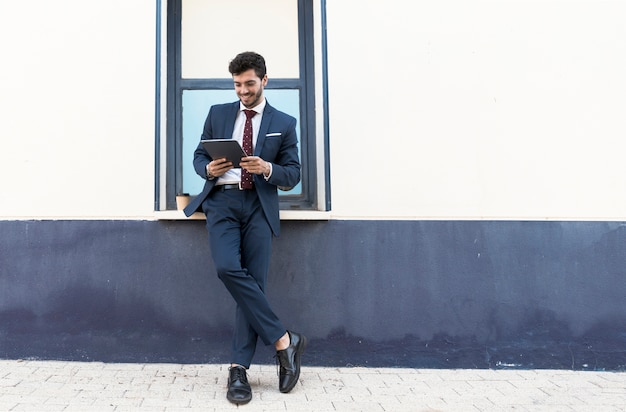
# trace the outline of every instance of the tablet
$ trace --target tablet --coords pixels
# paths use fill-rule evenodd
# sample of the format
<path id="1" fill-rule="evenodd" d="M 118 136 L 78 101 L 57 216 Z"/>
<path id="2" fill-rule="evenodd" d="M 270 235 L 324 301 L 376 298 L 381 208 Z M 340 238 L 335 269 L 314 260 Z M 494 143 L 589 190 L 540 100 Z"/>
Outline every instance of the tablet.
<path id="1" fill-rule="evenodd" d="M 225 158 L 233 163 L 233 168 L 240 168 L 239 162 L 241 158 L 247 156 L 240 144 L 236 140 L 230 139 L 212 139 L 208 140 L 201 140 L 202 145 L 212 159 Z"/>

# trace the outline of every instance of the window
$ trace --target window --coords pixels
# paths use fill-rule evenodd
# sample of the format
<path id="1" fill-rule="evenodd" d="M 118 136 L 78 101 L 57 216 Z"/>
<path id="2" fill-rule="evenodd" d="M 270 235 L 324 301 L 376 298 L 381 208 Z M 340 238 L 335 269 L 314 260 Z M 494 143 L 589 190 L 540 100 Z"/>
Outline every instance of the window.
<path id="1" fill-rule="evenodd" d="M 313 0 L 269 0 L 261 2 L 250 0 L 234 2 L 230 0 L 175 0 L 167 2 L 167 94 L 166 159 L 164 193 L 158 193 L 157 198 L 164 195 L 165 201 L 157 199 L 157 204 L 165 204 L 166 209 L 176 209 L 175 195 L 182 192 L 194 195 L 201 191 L 204 181 L 196 175 L 192 164 L 193 152 L 199 141 L 205 119 L 211 104 L 237 101 L 227 63 L 239 52 L 251 50 L 263 55 L 267 61 L 269 81 L 265 89 L 265 96 L 270 104 L 296 118 L 302 173 L 301 183 L 288 192 L 279 192 L 281 209 L 312 210 L 326 210 L 326 205 L 319 206 L 319 180 L 325 188 L 325 178 L 319 179 L 317 167 L 318 146 L 316 134 L 313 15 Z"/>

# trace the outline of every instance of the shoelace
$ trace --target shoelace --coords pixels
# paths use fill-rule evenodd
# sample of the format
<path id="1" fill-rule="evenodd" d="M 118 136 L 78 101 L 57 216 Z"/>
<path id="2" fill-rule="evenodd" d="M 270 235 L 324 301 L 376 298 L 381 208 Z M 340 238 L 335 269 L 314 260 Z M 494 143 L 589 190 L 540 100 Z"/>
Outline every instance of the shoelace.
<path id="1" fill-rule="evenodd" d="M 231 368 L 232 374 L 232 380 L 234 381 L 238 380 L 242 382 L 243 383 L 247 383 L 247 374 L 244 368 L 235 367 Z"/>
<path id="2" fill-rule="evenodd" d="M 277 352 L 275 356 L 274 354 L 274 357 L 277 368 L 276 367 L 277 372 L 277 376 L 280 376 L 280 368 L 282 367 L 281 363 L 281 359 L 279 353 Z"/>

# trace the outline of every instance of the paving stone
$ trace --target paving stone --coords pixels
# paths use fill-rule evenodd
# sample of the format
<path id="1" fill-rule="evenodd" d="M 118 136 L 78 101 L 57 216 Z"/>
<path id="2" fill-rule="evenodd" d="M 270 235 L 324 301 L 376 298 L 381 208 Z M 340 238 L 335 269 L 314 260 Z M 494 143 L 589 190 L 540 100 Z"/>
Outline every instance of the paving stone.
<path id="1" fill-rule="evenodd" d="M 452 370 L 385 368 L 333 368 L 303 367 L 300 381 L 291 393 L 283 394 L 278 391 L 278 380 L 275 365 L 253 365 L 249 371 L 249 380 L 253 389 L 253 401 L 245 407 L 252 411 L 355 411 L 432 412 L 547 411 L 606 411 L 626 412 L 626 372 L 606 372 L 547 370 Z M 239 409 L 225 399 L 228 367 L 224 365 L 126 364 L 83 363 L 79 362 L 0 360 L 0 411 L 29 411 L 33 412 L 74 411 L 156 412 L 225 411 Z"/>

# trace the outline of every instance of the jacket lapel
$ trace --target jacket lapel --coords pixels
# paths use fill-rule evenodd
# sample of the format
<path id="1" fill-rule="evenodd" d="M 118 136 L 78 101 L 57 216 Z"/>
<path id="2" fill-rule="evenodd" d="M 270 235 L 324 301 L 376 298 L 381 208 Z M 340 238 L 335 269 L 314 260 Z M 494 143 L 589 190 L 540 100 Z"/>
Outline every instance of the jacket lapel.
<path id="1" fill-rule="evenodd" d="M 228 108 L 227 117 L 225 124 L 224 136 L 214 136 L 214 138 L 231 139 L 233 136 L 234 125 L 239 111 L 239 101 L 235 102 Z"/>
<path id="2" fill-rule="evenodd" d="M 273 116 L 274 108 L 267 103 L 264 109 L 260 127 L 256 142 L 254 153 L 255 156 L 260 156 L 265 138 L 268 131 L 272 116 Z"/>

